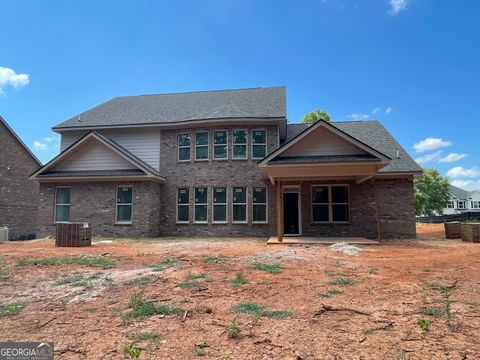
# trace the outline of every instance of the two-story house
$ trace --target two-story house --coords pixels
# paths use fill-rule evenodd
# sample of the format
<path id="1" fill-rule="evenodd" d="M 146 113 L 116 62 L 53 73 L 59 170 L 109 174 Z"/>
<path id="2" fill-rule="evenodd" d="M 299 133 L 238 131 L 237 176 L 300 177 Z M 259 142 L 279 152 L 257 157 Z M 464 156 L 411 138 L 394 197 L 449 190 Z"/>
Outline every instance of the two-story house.
<path id="1" fill-rule="evenodd" d="M 277 236 L 281 240 L 283 236 L 360 236 L 370 238 L 403 238 L 415 236 L 415 218 L 413 178 L 421 173 L 421 169 L 380 123 L 373 121 L 302 124 L 287 124 L 285 87 L 245 89 L 137 96 L 117 97 L 53 127 L 61 136 L 61 153 L 32 175 L 40 184 L 39 232 L 41 236 L 53 234 L 55 222 L 78 221 L 91 223 L 96 235 L 115 236 Z"/>
<path id="2" fill-rule="evenodd" d="M 452 214 L 457 214 L 465 212 L 480 212 L 480 190 L 472 191 L 468 191 L 452 185 L 450 185 L 450 198 L 447 204 L 447 207 L 443 209 L 443 214 L 449 215 Z"/>

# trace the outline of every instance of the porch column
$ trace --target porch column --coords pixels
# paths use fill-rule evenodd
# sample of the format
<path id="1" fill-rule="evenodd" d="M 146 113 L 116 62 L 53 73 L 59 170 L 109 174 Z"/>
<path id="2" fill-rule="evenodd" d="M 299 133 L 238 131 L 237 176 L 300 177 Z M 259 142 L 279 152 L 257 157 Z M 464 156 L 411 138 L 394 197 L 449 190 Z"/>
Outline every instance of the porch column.
<path id="1" fill-rule="evenodd" d="M 283 240 L 283 203 L 282 188 L 280 178 L 277 178 L 277 234 L 278 242 L 282 242 Z"/>

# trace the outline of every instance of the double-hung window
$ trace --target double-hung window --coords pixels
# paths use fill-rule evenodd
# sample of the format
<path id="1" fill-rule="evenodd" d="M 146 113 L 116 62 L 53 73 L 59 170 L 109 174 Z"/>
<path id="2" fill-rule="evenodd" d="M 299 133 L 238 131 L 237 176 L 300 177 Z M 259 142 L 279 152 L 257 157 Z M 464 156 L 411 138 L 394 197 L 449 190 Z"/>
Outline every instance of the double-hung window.
<path id="1" fill-rule="evenodd" d="M 343 223 L 349 221 L 349 190 L 348 186 L 342 185 L 326 185 L 322 186 L 312 186 L 312 221 L 320 223 Z"/>
<path id="2" fill-rule="evenodd" d="M 480 201 L 471 201 L 471 208 L 474 209 L 480 209 Z"/>
<path id="3" fill-rule="evenodd" d="M 247 159 L 248 156 L 247 151 L 247 131 L 245 130 L 233 130 L 232 135 L 232 144 L 233 142 L 232 157 L 234 159 Z"/>
<path id="4" fill-rule="evenodd" d="M 66 187 L 57 187 L 55 197 L 55 222 L 68 222 L 70 217 L 69 215 L 70 205 L 70 188 Z"/>
<path id="5" fill-rule="evenodd" d="M 208 131 L 202 131 L 200 132 L 196 132 L 195 135 L 195 159 L 198 160 L 208 160 L 209 158 L 209 135 Z"/>
<path id="6" fill-rule="evenodd" d="M 191 148 L 191 138 L 190 134 L 179 134 L 178 139 L 178 160 L 181 161 L 188 161 L 190 160 Z"/>
<path id="7" fill-rule="evenodd" d="M 206 223 L 207 221 L 207 216 L 208 188 L 206 187 L 197 187 L 199 188 L 195 188 L 195 194 L 194 217 L 194 221 L 198 223 Z"/>
<path id="8" fill-rule="evenodd" d="M 466 209 L 466 201 L 464 200 L 459 200 L 457 203 L 457 208 L 460 209 Z"/>
<path id="9" fill-rule="evenodd" d="M 213 189 L 213 223 L 227 223 L 227 191 L 225 187 L 219 187 Z"/>
<path id="10" fill-rule="evenodd" d="M 454 201 L 448 201 L 447 204 L 447 208 L 451 209 L 454 208 Z"/>
<path id="11" fill-rule="evenodd" d="M 189 192 L 189 188 L 178 188 L 177 191 L 177 222 L 180 223 L 188 223 L 189 221 L 189 211 L 190 207 Z"/>
<path id="12" fill-rule="evenodd" d="M 255 159 L 262 159 L 266 156 L 267 140 L 267 135 L 265 130 L 252 130 L 251 136 L 252 140 L 252 158 Z"/>
<path id="13" fill-rule="evenodd" d="M 253 222 L 267 222 L 267 191 L 265 187 L 253 187 Z"/>
<path id="14" fill-rule="evenodd" d="M 130 224 L 132 221 L 133 192 L 133 186 L 118 186 L 117 189 L 116 215 L 116 223 L 125 223 Z"/>
<path id="15" fill-rule="evenodd" d="M 246 187 L 234 187 L 232 196 L 233 200 L 232 205 L 232 222 L 243 223 L 247 222 L 247 194 Z"/>
<path id="16" fill-rule="evenodd" d="M 228 158 L 227 143 L 227 131 L 223 130 L 221 131 L 215 131 L 214 134 L 214 159 L 217 160 L 225 160 Z"/>

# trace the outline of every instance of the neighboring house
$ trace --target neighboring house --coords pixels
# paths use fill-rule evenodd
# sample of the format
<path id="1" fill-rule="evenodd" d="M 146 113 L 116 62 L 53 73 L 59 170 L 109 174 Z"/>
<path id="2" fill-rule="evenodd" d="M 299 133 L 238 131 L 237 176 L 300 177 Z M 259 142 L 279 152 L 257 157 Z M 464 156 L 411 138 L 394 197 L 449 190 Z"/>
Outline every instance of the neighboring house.
<path id="1" fill-rule="evenodd" d="M 9 236 L 10 240 L 18 240 L 31 239 L 35 238 L 37 214 L 39 201 L 39 183 L 28 178 L 41 164 L 41 163 L 0 115 L 0 227 L 7 226 L 9 229 Z"/>
<path id="2" fill-rule="evenodd" d="M 53 127 L 61 136 L 61 153 L 33 174 L 32 178 L 40 181 L 39 236 L 53 234 L 55 222 L 75 221 L 92 223 L 95 234 L 109 236 L 273 236 L 359 236 L 373 238 L 415 238 L 415 215 L 413 177 L 421 174 L 422 170 L 379 122 L 371 121 L 304 124 L 287 124 L 285 87 L 247 89 L 122 97 L 115 98 Z"/>
<path id="3" fill-rule="evenodd" d="M 449 215 L 450 214 L 458 214 L 464 212 L 475 212 L 480 211 L 480 190 L 472 191 L 467 191 L 452 185 L 450 185 L 450 198 L 448 202 L 447 207 L 443 209 L 443 214 Z"/>

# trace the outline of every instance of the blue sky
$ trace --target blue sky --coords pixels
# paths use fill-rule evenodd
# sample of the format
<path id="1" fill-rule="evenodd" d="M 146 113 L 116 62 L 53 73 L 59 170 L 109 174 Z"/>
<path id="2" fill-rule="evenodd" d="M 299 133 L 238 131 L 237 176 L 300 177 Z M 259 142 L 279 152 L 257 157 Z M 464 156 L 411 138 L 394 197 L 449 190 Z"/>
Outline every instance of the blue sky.
<path id="1" fill-rule="evenodd" d="M 282 85 L 286 85 L 289 122 L 298 122 L 307 111 L 317 108 L 328 110 L 334 120 L 378 119 L 388 128 L 413 157 L 427 167 L 436 167 L 456 184 L 469 189 L 480 188 L 480 2 L 475 0 L 454 1 L 442 0 L 356 0 L 278 1 L 261 0 L 127 1 L 46 1 L 0 0 L 2 19 L 2 39 L 0 49 L 0 113 L 44 163 L 58 153 L 58 140 L 50 130 L 51 126 L 115 96 L 156 93 Z"/>

